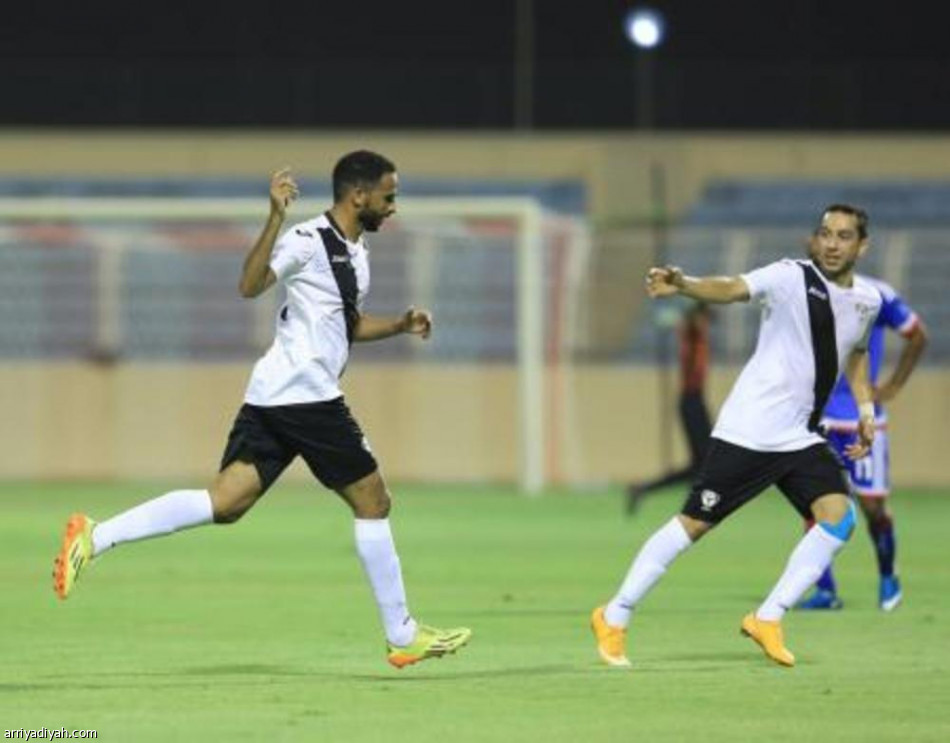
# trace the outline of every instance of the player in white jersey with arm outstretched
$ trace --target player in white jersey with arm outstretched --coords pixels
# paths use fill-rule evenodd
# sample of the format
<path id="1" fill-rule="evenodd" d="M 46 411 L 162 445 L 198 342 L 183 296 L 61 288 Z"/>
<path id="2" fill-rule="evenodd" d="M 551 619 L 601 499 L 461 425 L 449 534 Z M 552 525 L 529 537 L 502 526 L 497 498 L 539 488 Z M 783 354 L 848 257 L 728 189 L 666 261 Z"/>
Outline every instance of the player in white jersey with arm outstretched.
<path id="1" fill-rule="evenodd" d="M 89 562 L 118 545 L 210 523 L 228 524 L 237 521 L 250 509 L 297 456 L 302 457 L 316 478 L 345 501 L 353 512 L 356 549 L 376 601 L 386 636 L 389 662 L 398 668 L 452 652 L 467 643 L 472 632 L 466 628 L 440 630 L 417 623 L 408 609 L 400 562 L 394 544 L 389 521 L 391 498 L 368 442 L 344 401 L 340 385 L 352 342 L 378 340 L 404 333 L 428 338 L 432 323 L 430 313 L 410 308 L 400 317 L 381 317 L 364 314 L 361 306 L 369 286 L 369 266 L 364 233 L 373 232 L 396 211 L 398 180 L 395 165 L 378 153 L 362 150 L 343 155 L 332 171 L 334 205 L 324 213 L 281 232 L 288 207 L 297 196 L 297 187 L 288 170 L 275 173 L 270 184 L 270 214 L 259 238 L 245 259 L 239 284 L 240 295 L 251 299 L 281 282 L 287 298 L 278 311 L 274 343 L 254 367 L 241 408 L 232 427 L 218 473 L 207 489 L 175 490 L 99 523 L 78 512 L 69 519 L 62 545 L 54 564 L 54 591 L 65 600 Z"/>
<path id="2" fill-rule="evenodd" d="M 874 287 L 854 275 L 855 264 L 868 248 L 866 213 L 847 204 L 832 204 L 820 216 L 819 249 L 816 261 L 783 260 L 735 277 L 689 277 L 676 267 L 651 268 L 647 277 L 647 291 L 651 299 L 681 294 L 698 300 L 721 303 L 756 301 L 761 304 L 761 323 L 755 351 L 743 369 L 721 409 L 705 457 L 681 512 L 655 532 L 641 547 L 613 599 L 594 610 L 590 619 L 601 658 L 611 666 L 630 666 L 626 651 L 626 632 L 632 612 L 677 557 L 722 520 L 774 484 L 801 515 L 813 517 L 815 524 L 795 547 L 780 578 L 762 604 L 742 619 L 740 629 L 758 643 L 768 658 L 784 666 L 794 666 L 795 656 L 785 647 L 781 621 L 849 539 L 855 524 L 855 510 L 843 468 L 819 432 L 820 413 L 842 369 L 847 375 L 861 412 L 857 439 L 847 448 L 847 456 L 860 459 L 868 450 L 874 435 L 874 411 L 866 348 L 870 330 L 880 308 L 882 298 Z"/>

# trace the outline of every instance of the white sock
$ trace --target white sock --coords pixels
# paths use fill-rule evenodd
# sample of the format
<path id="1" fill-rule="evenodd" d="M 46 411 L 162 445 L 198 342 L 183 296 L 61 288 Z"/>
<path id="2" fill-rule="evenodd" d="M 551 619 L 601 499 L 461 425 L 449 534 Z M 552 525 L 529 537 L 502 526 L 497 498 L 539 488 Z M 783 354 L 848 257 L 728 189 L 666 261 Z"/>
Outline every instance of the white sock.
<path id="1" fill-rule="evenodd" d="M 756 612 L 756 616 L 760 619 L 770 621 L 780 620 L 784 615 L 818 579 L 826 568 L 830 565 L 834 557 L 844 546 L 845 542 L 831 535 L 817 523 L 801 539 L 790 556 L 784 572 L 770 594 Z"/>
<path id="2" fill-rule="evenodd" d="M 93 554 L 98 555 L 119 544 L 172 533 L 182 529 L 209 523 L 213 520 L 213 507 L 208 490 L 177 490 L 145 502 L 96 525 L 92 534 Z"/>
<path id="3" fill-rule="evenodd" d="M 641 548 L 634 560 L 617 594 L 607 605 L 605 611 L 605 618 L 608 624 L 617 627 L 627 627 L 633 609 L 665 572 L 668 567 L 679 554 L 691 546 L 692 542 L 678 517 L 673 517 L 670 521 L 654 533 Z"/>
<path id="4" fill-rule="evenodd" d="M 388 641 L 394 645 L 403 646 L 410 644 L 415 637 L 417 625 L 408 610 L 399 557 L 396 552 L 388 519 L 355 519 L 355 537 L 357 552 L 374 594 Z"/>

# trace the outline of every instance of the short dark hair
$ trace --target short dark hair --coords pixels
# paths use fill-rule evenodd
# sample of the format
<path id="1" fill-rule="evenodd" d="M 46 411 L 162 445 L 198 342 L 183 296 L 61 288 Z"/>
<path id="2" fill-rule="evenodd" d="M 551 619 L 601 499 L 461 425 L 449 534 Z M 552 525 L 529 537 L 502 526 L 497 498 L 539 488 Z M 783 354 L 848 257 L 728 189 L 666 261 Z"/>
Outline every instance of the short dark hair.
<path id="1" fill-rule="evenodd" d="M 350 188 L 362 186 L 374 186 L 388 173 L 396 172 L 396 168 L 393 162 L 378 153 L 366 150 L 358 150 L 347 154 L 340 158 L 334 167 L 332 175 L 333 197 L 335 202 L 341 201 L 345 194 Z"/>
<path id="2" fill-rule="evenodd" d="M 836 203 L 828 206 L 821 212 L 821 219 L 827 213 L 832 212 L 848 214 L 855 218 L 859 236 L 862 240 L 868 238 L 869 218 L 868 213 L 862 208 L 848 204 L 842 203 Z"/>

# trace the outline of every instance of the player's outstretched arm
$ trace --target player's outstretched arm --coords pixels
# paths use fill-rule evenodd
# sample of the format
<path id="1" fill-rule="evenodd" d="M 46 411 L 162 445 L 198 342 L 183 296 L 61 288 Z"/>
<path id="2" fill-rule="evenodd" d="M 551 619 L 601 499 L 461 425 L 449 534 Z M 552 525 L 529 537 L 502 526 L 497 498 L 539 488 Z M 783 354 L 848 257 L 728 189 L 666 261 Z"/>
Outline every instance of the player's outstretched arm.
<path id="1" fill-rule="evenodd" d="M 861 459 L 869 453 L 875 432 L 875 412 L 873 400 L 873 387 L 870 377 L 869 357 L 866 350 L 855 350 L 849 356 L 845 370 L 845 374 L 859 409 L 858 436 L 856 441 L 845 448 L 845 453 L 850 459 L 855 460 Z"/>
<path id="2" fill-rule="evenodd" d="M 727 303 L 750 300 L 749 288 L 741 277 L 696 277 L 686 276 L 677 266 L 653 267 L 648 271 L 646 279 L 646 290 L 651 299 L 679 294 L 703 301 L 715 303 Z"/>
<path id="3" fill-rule="evenodd" d="M 270 267 L 271 255 L 289 205 L 298 195 L 298 188 L 287 167 L 274 173 L 271 178 L 270 189 L 270 211 L 264 227 L 253 247 L 245 259 L 239 284 L 239 291 L 242 297 L 249 298 L 258 296 L 275 283 L 276 277 Z"/>
<path id="4" fill-rule="evenodd" d="M 430 312 L 410 307 L 401 317 L 384 317 L 362 314 L 357 323 L 354 330 L 354 340 L 361 342 L 380 340 L 396 335 L 406 333 L 420 336 L 424 339 L 428 339 L 432 330 L 432 316 Z"/>

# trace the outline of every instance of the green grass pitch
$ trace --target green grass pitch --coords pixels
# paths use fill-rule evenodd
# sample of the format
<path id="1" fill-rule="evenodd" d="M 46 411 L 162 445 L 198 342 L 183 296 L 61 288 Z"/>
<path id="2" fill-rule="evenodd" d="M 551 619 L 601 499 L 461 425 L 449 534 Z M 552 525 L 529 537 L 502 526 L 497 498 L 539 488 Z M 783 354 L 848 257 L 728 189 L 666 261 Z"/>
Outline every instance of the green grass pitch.
<path id="1" fill-rule="evenodd" d="M 950 741 L 950 548 L 944 535 L 950 522 L 950 496 L 934 492 L 900 492 L 894 500 L 906 604 L 890 615 L 876 609 L 876 570 L 863 522 L 837 564 L 845 611 L 828 614 L 791 613 L 786 620 L 787 643 L 799 659 L 794 670 L 774 666 L 737 630 L 741 616 L 760 602 L 778 576 L 802 526 L 789 506 L 774 491 L 761 496 L 679 560 L 634 616 L 630 634 L 631 671 L 601 667 L 587 625 L 589 611 L 615 590 L 640 542 L 678 508 L 682 494 L 669 491 L 647 501 L 633 519 L 623 517 L 618 493 L 552 493 L 534 500 L 497 487 L 397 487 L 393 522 L 413 613 L 426 623 L 472 626 L 474 641 L 457 655 L 398 671 L 387 666 L 378 618 L 353 549 L 351 516 L 333 496 L 315 488 L 280 484 L 238 525 L 203 529 L 119 548 L 93 564 L 68 602 L 56 601 L 50 587 L 51 564 L 66 516 L 75 508 L 101 518 L 164 491 L 162 485 L 11 484 L 0 486 L 0 605 L 0 729 L 95 729 L 103 741 L 452 741 L 840 741 Z"/>

